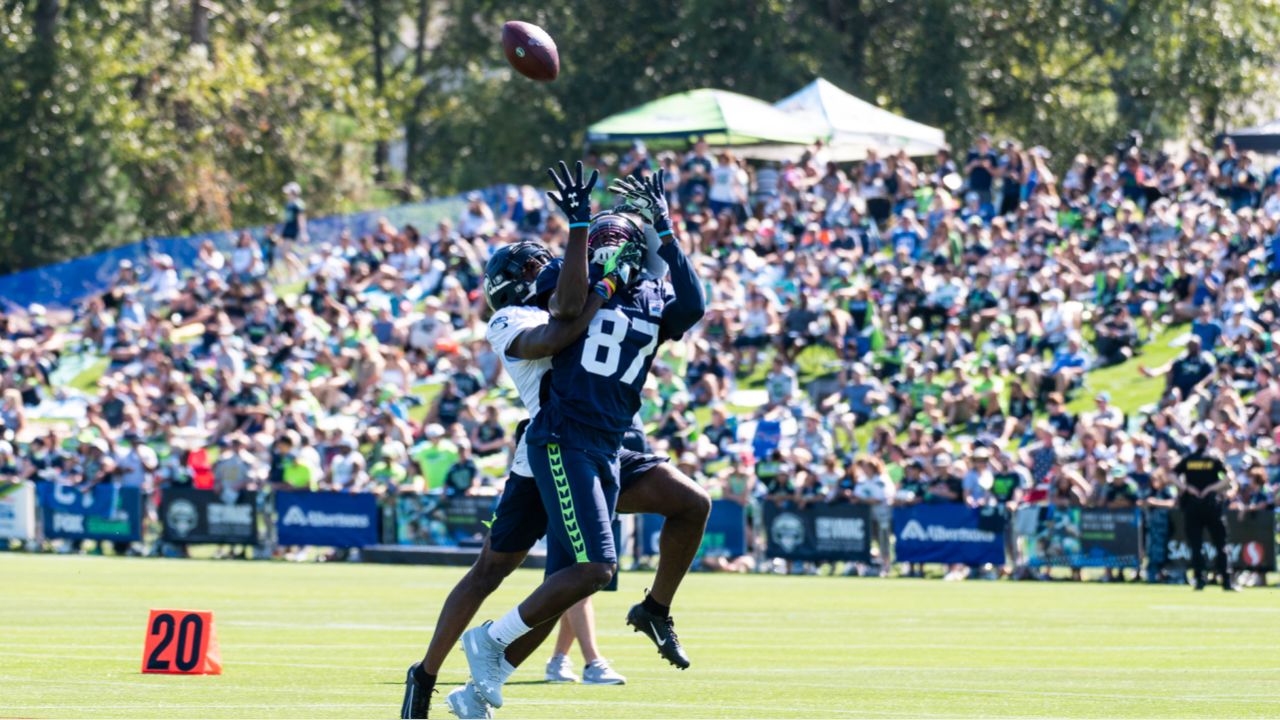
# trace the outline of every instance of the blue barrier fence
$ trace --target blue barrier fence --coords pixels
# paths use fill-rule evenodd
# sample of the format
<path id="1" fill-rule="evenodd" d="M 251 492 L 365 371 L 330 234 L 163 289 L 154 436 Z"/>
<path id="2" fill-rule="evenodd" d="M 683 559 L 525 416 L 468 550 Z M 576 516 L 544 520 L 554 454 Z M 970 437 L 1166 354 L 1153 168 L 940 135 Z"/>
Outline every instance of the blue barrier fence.
<path id="1" fill-rule="evenodd" d="M 69 308 L 89 297 L 108 290 L 117 274 L 121 261 L 130 260 L 141 267 L 152 254 L 163 253 L 173 258 L 177 270 L 182 273 L 193 267 L 200 244 L 209 239 L 220 250 L 229 253 L 241 231 L 247 230 L 259 241 L 278 226 L 272 225 L 187 236 L 154 237 L 91 255 L 0 277 L 0 311 L 37 304 L 55 308 Z M 457 216 L 464 204 L 460 195 L 359 213 L 308 219 L 309 244 L 334 243 L 343 231 L 349 231 L 357 237 L 374 230 L 382 217 L 398 227 L 413 223 L 426 235 L 441 218 Z M 499 201 L 505 197 L 506 186 L 497 186 L 481 191 L 497 214 Z"/>

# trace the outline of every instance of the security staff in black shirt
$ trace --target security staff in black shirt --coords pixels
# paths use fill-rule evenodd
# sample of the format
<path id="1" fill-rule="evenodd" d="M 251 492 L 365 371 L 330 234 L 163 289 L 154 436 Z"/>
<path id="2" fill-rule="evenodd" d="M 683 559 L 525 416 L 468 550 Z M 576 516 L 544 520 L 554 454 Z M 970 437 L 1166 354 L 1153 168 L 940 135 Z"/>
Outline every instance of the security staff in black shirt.
<path id="1" fill-rule="evenodd" d="M 1193 451 L 1181 459 L 1174 469 L 1180 491 L 1179 504 L 1184 516 L 1187 542 L 1190 546 L 1196 591 L 1204 588 L 1204 561 L 1202 545 L 1202 531 L 1207 529 L 1215 550 L 1215 567 L 1226 591 L 1234 590 L 1228 569 L 1225 545 L 1225 526 L 1223 520 L 1223 496 L 1231 483 L 1230 470 L 1217 456 L 1208 450 L 1209 438 L 1204 432 L 1195 435 Z"/>

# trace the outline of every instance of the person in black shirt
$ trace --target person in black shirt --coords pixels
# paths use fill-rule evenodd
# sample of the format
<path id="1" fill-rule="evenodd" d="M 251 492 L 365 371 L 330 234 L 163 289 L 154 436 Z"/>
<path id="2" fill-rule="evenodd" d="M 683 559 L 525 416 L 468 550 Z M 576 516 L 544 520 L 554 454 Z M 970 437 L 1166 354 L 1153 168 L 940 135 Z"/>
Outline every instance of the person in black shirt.
<path id="1" fill-rule="evenodd" d="M 1161 368 L 1150 369 L 1139 365 L 1139 373 L 1146 377 L 1166 376 L 1165 394 L 1169 394 L 1171 390 L 1178 389 L 1181 399 L 1190 399 L 1193 394 L 1207 384 L 1207 380 L 1215 373 L 1217 361 L 1213 355 L 1203 351 L 1200 339 L 1194 335 L 1188 340 L 1186 353 Z"/>
<path id="2" fill-rule="evenodd" d="M 484 408 L 484 419 L 473 428 L 470 439 L 474 454 L 478 457 L 486 457 L 502 451 L 508 447 L 505 431 L 500 421 L 497 405 L 489 405 Z"/>
<path id="3" fill-rule="evenodd" d="M 1237 390 L 1243 393 L 1250 393 L 1258 390 L 1257 374 L 1260 364 L 1258 355 L 1251 350 L 1249 338 L 1241 336 L 1235 343 L 1230 351 L 1222 357 L 1220 364 L 1224 372 Z"/>
<path id="4" fill-rule="evenodd" d="M 951 456 L 946 453 L 940 453 L 935 456 L 934 461 L 935 478 L 926 490 L 925 503 L 954 503 L 963 502 L 964 494 L 962 477 L 956 474 Z"/>
<path id="5" fill-rule="evenodd" d="M 479 468 L 471 457 L 470 447 L 468 443 L 462 441 L 458 446 L 458 458 L 448 470 L 445 476 L 444 490 L 448 496 L 454 496 L 469 495 L 479 475 Z"/>
<path id="6" fill-rule="evenodd" d="M 424 428 L 426 423 L 435 422 L 447 427 L 458 421 L 465 398 L 459 391 L 455 379 L 451 378 L 445 382 L 444 386 L 435 401 L 424 422 Z"/>
<path id="7" fill-rule="evenodd" d="M 1215 550 L 1215 562 L 1216 570 L 1226 591 L 1234 590 L 1228 569 L 1225 545 L 1225 527 L 1222 515 L 1222 495 L 1231 485 L 1230 470 L 1216 455 L 1210 452 L 1208 436 L 1202 432 L 1194 437 L 1195 449 L 1180 460 L 1173 470 L 1181 492 L 1179 503 L 1185 517 L 1187 542 L 1190 546 L 1196 591 L 1204 588 L 1204 558 L 1202 546 L 1202 532 L 1207 529 Z"/>
<path id="8" fill-rule="evenodd" d="M 968 175 L 967 185 L 969 190 L 978 194 L 984 204 L 990 204 L 992 187 L 994 174 L 999 160 L 997 155 L 991 149 L 990 136 L 984 133 L 977 138 L 975 147 L 969 150 L 966 160 L 965 170 Z"/>

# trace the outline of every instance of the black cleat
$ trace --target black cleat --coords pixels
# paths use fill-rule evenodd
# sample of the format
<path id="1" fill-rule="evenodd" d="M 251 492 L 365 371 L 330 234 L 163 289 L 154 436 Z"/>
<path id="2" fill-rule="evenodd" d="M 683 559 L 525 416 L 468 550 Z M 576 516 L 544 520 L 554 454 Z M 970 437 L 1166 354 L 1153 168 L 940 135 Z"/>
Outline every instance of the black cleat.
<path id="1" fill-rule="evenodd" d="M 670 617 L 663 617 L 649 612 L 640 604 L 635 604 L 628 613 L 626 623 L 638 632 L 642 632 L 654 642 L 661 656 L 673 665 L 682 670 L 690 667 L 690 661 L 681 645 L 674 629 L 674 620 Z"/>
<path id="2" fill-rule="evenodd" d="M 408 670 L 405 683 L 405 692 L 400 716 L 403 720 L 414 719 L 426 719 L 429 715 L 431 696 L 436 692 L 434 687 L 426 687 L 418 683 L 415 677 L 415 671 L 421 663 L 414 663 Z"/>

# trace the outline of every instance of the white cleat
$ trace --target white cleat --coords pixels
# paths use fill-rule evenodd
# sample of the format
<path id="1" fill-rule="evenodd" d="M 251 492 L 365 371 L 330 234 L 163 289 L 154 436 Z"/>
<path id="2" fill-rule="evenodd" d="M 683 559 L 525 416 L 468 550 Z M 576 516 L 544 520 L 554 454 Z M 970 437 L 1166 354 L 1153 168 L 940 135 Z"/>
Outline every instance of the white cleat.
<path id="1" fill-rule="evenodd" d="M 468 663 L 474 685 L 479 695 L 486 703 L 494 708 L 501 708 L 503 703 L 501 692 L 503 677 L 501 666 L 504 651 L 504 647 L 491 638 L 488 632 L 491 622 L 487 621 L 480 626 L 472 629 L 463 634 L 461 641 Z"/>
<path id="2" fill-rule="evenodd" d="M 622 685 L 626 684 L 626 678 L 620 674 L 609 665 L 608 661 L 602 658 L 598 658 L 585 666 L 583 674 L 583 685 Z"/>
<path id="3" fill-rule="evenodd" d="M 451 714 L 463 720 L 491 720 L 493 716 L 492 710 L 479 694 L 474 684 L 470 681 L 464 685 L 454 689 L 446 697 L 446 703 Z"/>
<path id="4" fill-rule="evenodd" d="M 573 671 L 572 665 L 568 656 L 559 654 L 553 656 L 546 665 L 545 680 L 550 683 L 577 683 L 581 680 Z"/>

